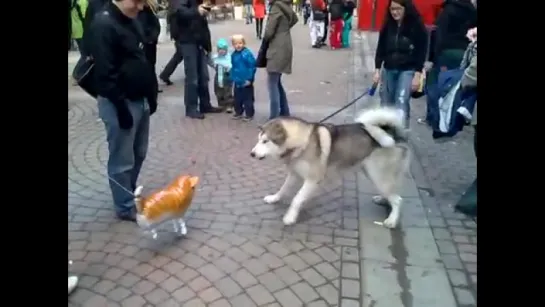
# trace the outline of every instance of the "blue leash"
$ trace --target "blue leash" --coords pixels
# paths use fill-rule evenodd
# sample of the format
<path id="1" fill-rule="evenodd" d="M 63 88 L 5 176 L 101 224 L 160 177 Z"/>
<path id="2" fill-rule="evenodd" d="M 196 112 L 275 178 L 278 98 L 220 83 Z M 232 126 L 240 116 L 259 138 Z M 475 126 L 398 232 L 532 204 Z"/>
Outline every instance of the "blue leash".
<path id="1" fill-rule="evenodd" d="M 324 118 L 317 123 L 322 123 L 338 114 L 358 101 L 367 95 L 371 97 L 375 94 L 378 84 L 373 84 L 372 86 L 357 97 L 355 98 L 347 104 L 333 113 Z"/>

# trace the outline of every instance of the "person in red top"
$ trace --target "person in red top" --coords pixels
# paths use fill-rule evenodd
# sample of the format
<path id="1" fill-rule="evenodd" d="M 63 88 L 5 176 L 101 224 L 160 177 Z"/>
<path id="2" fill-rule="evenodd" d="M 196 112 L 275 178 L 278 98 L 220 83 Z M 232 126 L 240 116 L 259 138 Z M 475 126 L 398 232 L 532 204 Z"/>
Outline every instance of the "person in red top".
<path id="1" fill-rule="evenodd" d="M 258 39 L 262 39 L 263 22 L 266 13 L 265 6 L 265 0 L 253 0 L 253 5 L 254 17 L 256 21 L 256 35 Z"/>
<path id="2" fill-rule="evenodd" d="M 330 21 L 330 46 L 332 50 L 338 49 L 342 47 L 341 40 L 341 34 L 344 25 L 343 20 L 343 11 L 344 5 L 343 0 L 331 0 L 329 5 Z"/>

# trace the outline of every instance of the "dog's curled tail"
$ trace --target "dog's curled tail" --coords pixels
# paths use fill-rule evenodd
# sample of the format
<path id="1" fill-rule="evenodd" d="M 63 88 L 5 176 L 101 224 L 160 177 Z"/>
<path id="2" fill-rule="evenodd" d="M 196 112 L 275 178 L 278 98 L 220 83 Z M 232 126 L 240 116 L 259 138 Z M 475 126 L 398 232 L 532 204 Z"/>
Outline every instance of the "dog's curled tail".
<path id="1" fill-rule="evenodd" d="M 378 142 L 381 147 L 392 147 L 396 144 L 394 137 L 396 135 L 403 131 L 403 112 L 398 109 L 386 107 L 377 107 L 379 108 L 368 109 L 363 111 L 358 115 L 356 116 L 355 121 L 362 124 L 371 137 Z M 389 134 L 386 130 L 390 132 Z"/>

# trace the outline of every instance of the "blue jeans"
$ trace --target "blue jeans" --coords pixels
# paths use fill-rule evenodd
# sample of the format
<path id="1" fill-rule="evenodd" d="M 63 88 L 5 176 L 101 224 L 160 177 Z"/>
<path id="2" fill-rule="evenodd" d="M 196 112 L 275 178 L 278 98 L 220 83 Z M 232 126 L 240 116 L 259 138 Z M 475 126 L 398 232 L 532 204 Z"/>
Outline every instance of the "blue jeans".
<path id="1" fill-rule="evenodd" d="M 149 105 L 145 99 L 141 99 L 136 101 L 127 101 L 128 106 L 133 119 L 133 127 L 127 130 L 121 129 L 118 123 L 117 112 L 112 102 L 103 97 L 98 96 L 98 109 L 99 115 L 105 126 L 106 130 L 109 154 L 107 165 L 107 174 L 124 188 L 121 188 L 110 179 L 109 182 L 114 204 L 115 211 L 119 215 L 128 215 L 135 209 L 134 204 L 134 196 L 128 193 L 125 189 L 131 192 L 135 190 L 138 177 L 143 163 L 147 153 L 148 145 L 150 117 L 150 112 Z"/>
<path id="2" fill-rule="evenodd" d="M 253 5 L 251 4 L 244 4 L 244 8 L 245 14 L 246 23 L 251 23 L 253 19 Z"/>
<path id="3" fill-rule="evenodd" d="M 184 92 L 184 101 L 186 109 L 186 115 L 194 114 L 199 112 L 208 112 L 212 107 L 210 101 L 210 97 L 208 85 L 209 78 L 207 58 L 203 50 L 198 47 L 197 44 L 180 44 L 180 50 L 184 60 L 185 85 Z"/>
<path id="4" fill-rule="evenodd" d="M 267 79 L 270 102 L 270 114 L 269 119 L 275 118 L 279 116 L 290 116 L 290 112 L 287 99 L 286 93 L 284 89 L 281 80 L 282 73 L 268 72 L 268 79 Z"/>
<path id="5" fill-rule="evenodd" d="M 400 109 L 404 112 L 405 122 L 405 128 L 409 128 L 410 122 L 410 105 L 412 81 L 415 73 L 415 71 L 403 71 L 382 69 L 381 78 L 380 92 L 381 106 L 393 106 Z"/>
<path id="6" fill-rule="evenodd" d="M 254 92 L 254 85 L 243 87 L 234 87 L 234 98 L 235 102 L 234 107 L 236 115 L 243 115 L 245 112 L 245 116 L 251 118 L 255 115 L 254 104 L 255 99 Z"/>

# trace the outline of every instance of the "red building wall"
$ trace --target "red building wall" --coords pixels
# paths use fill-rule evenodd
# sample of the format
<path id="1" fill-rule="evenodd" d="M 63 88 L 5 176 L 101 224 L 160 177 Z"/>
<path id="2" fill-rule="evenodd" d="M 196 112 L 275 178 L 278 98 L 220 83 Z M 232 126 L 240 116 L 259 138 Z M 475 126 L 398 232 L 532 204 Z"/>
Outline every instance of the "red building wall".
<path id="1" fill-rule="evenodd" d="M 384 21 L 384 18 L 388 8 L 389 0 L 359 0 L 358 9 L 358 29 L 364 31 L 379 31 Z M 441 5 L 444 0 L 412 0 L 422 16 L 423 20 L 426 25 L 432 25 L 434 22 L 440 10 Z"/>

